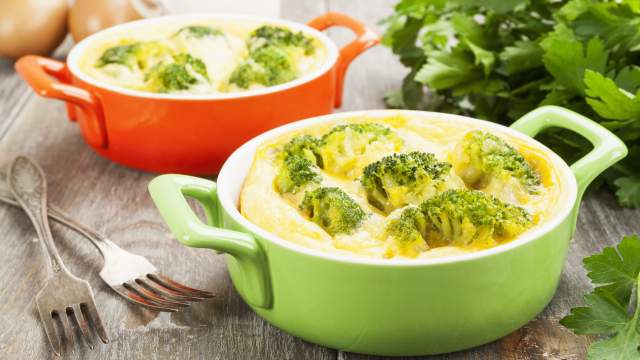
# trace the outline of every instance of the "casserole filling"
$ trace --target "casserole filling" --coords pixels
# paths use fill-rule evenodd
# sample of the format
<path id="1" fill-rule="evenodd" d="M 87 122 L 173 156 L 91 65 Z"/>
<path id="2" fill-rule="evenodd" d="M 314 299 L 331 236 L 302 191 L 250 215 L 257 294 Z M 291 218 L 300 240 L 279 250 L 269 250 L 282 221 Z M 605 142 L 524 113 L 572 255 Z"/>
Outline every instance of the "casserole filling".
<path id="1" fill-rule="evenodd" d="M 559 177 L 546 153 L 517 138 L 484 127 L 480 122 L 476 129 L 454 121 L 414 119 L 400 115 L 386 118 L 359 118 L 336 124 L 329 124 L 296 132 L 268 142 L 258 148 L 254 162 L 241 192 L 240 212 L 252 222 L 284 239 L 309 247 L 331 252 L 378 258 L 421 258 L 447 256 L 489 248 L 512 240 L 543 223 L 557 212 L 562 195 Z"/>
<path id="2" fill-rule="evenodd" d="M 176 93 L 199 94 L 239 92 L 282 84 L 296 79 L 315 71 L 326 61 L 327 52 L 320 41 L 304 33 L 276 25 L 218 21 L 212 21 L 139 29 L 123 34 L 116 34 L 91 44 L 80 59 L 80 69 L 93 78 L 109 84 L 131 89 L 159 93 Z"/>

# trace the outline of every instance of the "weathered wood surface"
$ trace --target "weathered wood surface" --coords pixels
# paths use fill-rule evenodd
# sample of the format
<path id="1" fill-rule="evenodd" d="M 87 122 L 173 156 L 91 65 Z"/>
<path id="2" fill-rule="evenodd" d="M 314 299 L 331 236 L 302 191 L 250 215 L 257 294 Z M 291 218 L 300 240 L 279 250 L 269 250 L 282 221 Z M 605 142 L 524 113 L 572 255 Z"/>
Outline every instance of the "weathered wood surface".
<path id="1" fill-rule="evenodd" d="M 76 345 L 66 357 L 72 359 L 201 359 L 367 359 L 372 357 L 340 352 L 304 342 L 269 325 L 254 314 L 237 295 L 227 275 L 223 258 L 209 251 L 184 248 L 172 239 L 147 195 L 146 186 L 152 175 L 121 167 L 97 156 L 82 142 L 75 124 L 66 121 L 62 103 L 35 97 L 14 73 L 10 62 L 0 60 L 0 167 L 5 167 L 15 155 L 23 154 L 36 158 L 48 175 L 50 200 L 81 221 L 109 235 L 111 239 L 123 247 L 146 256 L 161 269 L 179 280 L 197 287 L 214 290 L 218 295 L 214 300 L 195 305 L 191 311 L 171 315 L 154 313 L 125 303 L 103 285 L 97 274 L 101 261 L 98 254 L 86 240 L 58 226 L 54 226 L 54 235 L 62 256 L 71 271 L 89 281 L 92 285 L 112 341 L 109 345 L 99 345 L 93 352 Z M 640 211 L 620 209 L 609 193 L 599 192 L 588 195 L 582 207 L 577 231 L 557 294 L 546 310 L 528 325 L 499 341 L 469 351 L 433 357 L 429 359 L 583 359 L 590 339 L 573 335 L 557 322 L 571 307 L 581 303 L 581 295 L 590 288 L 581 263 L 583 257 L 615 243 L 625 235 L 640 232 Z M 52 357 L 36 314 L 33 299 L 46 277 L 41 248 L 26 217 L 16 209 L 0 205 L 0 359 L 36 359 Z M 354 61 L 347 78 L 343 111 L 385 107 L 381 99 L 385 92 L 398 86 L 405 71 L 386 48 L 377 47 Z M 345 12 L 381 30 L 376 21 L 390 13 L 393 1 L 381 0 L 288 1 L 283 1 L 283 17 L 303 22 L 328 10 Z M 330 30 L 330 36 L 341 44 L 351 37 L 346 30 Z"/>

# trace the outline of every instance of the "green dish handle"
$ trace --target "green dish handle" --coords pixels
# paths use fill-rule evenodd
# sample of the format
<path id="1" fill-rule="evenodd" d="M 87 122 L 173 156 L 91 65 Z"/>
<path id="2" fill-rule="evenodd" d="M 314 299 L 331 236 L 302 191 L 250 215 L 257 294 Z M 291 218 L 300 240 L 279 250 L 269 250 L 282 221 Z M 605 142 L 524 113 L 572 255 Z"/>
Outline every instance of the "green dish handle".
<path id="1" fill-rule="evenodd" d="M 183 175 L 168 174 L 159 176 L 152 180 L 148 186 L 150 194 L 161 215 L 178 241 L 189 247 L 213 249 L 231 255 L 237 262 L 242 273 L 242 279 L 235 284 L 238 290 L 249 304 L 263 308 L 269 308 L 271 304 L 271 293 L 265 252 L 251 234 L 221 228 L 222 224 L 222 217 L 218 207 L 217 190 L 216 183 L 205 179 Z M 186 196 L 195 199 L 203 206 L 208 221 L 208 225 L 202 222 L 187 203 Z"/>
<path id="2" fill-rule="evenodd" d="M 578 189 L 576 203 L 574 207 L 574 228 L 581 199 L 588 185 L 601 173 L 627 155 L 628 149 L 618 137 L 608 130 L 590 119 L 570 110 L 556 106 L 543 106 L 528 113 L 512 124 L 512 128 L 533 138 L 542 131 L 551 127 L 558 127 L 573 131 L 583 136 L 593 145 L 593 149 L 579 160 L 573 163 L 570 167 L 575 176 Z"/>

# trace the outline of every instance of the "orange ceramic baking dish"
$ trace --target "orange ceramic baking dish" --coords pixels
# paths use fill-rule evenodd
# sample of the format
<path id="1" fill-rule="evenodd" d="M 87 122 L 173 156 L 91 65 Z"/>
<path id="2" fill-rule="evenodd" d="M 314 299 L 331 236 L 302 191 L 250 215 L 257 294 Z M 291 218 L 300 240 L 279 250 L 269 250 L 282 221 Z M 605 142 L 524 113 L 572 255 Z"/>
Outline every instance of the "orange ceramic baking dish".
<path id="1" fill-rule="evenodd" d="M 143 170 L 162 173 L 169 172 L 204 175 L 217 173 L 227 156 L 242 143 L 267 130 L 296 120 L 329 113 L 341 104 L 344 76 L 351 61 L 363 51 L 379 42 L 379 37 L 359 21 L 339 13 L 326 13 L 305 25 L 283 20 L 235 15 L 182 15 L 146 19 L 120 25 L 104 30 L 84 39 L 71 50 L 66 63 L 48 58 L 32 55 L 24 56 L 16 62 L 16 69 L 37 94 L 66 101 L 69 119 L 77 122 L 85 141 L 99 154 L 123 165 Z M 261 89 L 235 93 L 195 95 L 153 93 L 121 88 L 95 80 L 80 71 L 78 63 L 87 45 L 113 32 L 124 30 L 134 32 L 145 25 L 217 19 L 217 18 L 269 23 L 287 27 L 314 37 L 323 43 L 327 50 L 326 63 L 314 72 L 288 83 Z M 353 41 L 340 49 L 320 31 L 333 26 L 345 26 L 357 35 Z"/>

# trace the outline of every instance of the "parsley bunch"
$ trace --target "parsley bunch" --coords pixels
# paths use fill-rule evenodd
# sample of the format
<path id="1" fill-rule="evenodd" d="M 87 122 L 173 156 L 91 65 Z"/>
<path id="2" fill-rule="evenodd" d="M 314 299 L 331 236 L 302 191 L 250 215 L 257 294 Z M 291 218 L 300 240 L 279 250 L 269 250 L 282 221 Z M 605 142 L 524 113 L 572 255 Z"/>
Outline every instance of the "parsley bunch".
<path id="1" fill-rule="evenodd" d="M 637 235 L 624 238 L 617 248 L 612 247 L 606 248 L 599 254 L 588 257 L 583 260 L 585 268 L 589 271 L 588 276 L 597 287 L 584 297 L 586 306 L 572 309 L 570 315 L 560 320 L 561 324 L 579 334 L 609 335 L 609 337 L 597 341 L 590 346 L 588 354 L 588 360 L 635 360 L 640 359 L 640 303 L 638 288 L 640 281 L 640 239 Z M 632 300 L 632 295 L 637 298 Z"/>
<path id="2" fill-rule="evenodd" d="M 554 0 L 401 0 L 395 7 L 395 13 L 382 21 L 387 25 L 383 43 L 391 48 L 409 70 L 400 90 L 387 95 L 386 102 L 390 107 L 435 110 L 469 115 L 505 124 L 510 123 L 529 111 L 543 105 L 559 105 L 581 113 L 605 126 L 625 141 L 630 150 L 629 156 L 606 172 L 603 179 L 615 192 L 621 205 L 640 208 L 640 68 L 634 64 L 640 64 L 640 4 L 633 0 L 607 1 L 583 0 L 560 1 Z M 585 154 L 592 147 L 583 137 L 563 130 L 551 129 L 542 135 L 540 139 L 570 162 Z"/>

